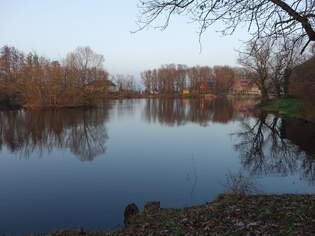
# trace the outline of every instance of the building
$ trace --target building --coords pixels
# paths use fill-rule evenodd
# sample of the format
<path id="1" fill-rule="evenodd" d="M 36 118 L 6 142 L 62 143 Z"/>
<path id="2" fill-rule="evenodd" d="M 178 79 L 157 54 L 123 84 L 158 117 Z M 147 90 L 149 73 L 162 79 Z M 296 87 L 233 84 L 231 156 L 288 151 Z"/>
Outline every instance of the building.
<path id="1" fill-rule="evenodd" d="M 153 89 L 149 91 L 149 94 L 152 95 L 158 95 L 159 93 L 160 92 L 156 89 Z"/>
<path id="2" fill-rule="evenodd" d="M 199 93 L 212 93 L 214 90 L 214 82 L 210 81 L 206 82 L 207 81 L 203 81 L 199 83 L 198 87 Z"/>
<path id="3" fill-rule="evenodd" d="M 108 81 L 108 90 L 111 92 L 118 92 L 118 86 L 114 83 L 112 81 Z"/>
<path id="4" fill-rule="evenodd" d="M 261 92 L 259 88 L 253 79 L 247 78 L 241 78 L 235 80 L 232 91 L 232 94 L 237 95 L 251 95 L 260 96 L 261 94 Z"/>
<path id="5" fill-rule="evenodd" d="M 184 89 L 182 92 L 183 95 L 189 95 L 190 94 L 190 90 L 188 89 Z"/>

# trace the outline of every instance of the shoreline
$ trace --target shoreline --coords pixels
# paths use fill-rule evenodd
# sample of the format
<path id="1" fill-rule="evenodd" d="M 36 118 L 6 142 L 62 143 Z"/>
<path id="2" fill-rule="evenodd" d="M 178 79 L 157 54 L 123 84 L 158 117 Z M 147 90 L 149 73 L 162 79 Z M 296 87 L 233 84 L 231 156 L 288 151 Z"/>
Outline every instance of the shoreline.
<path id="1" fill-rule="evenodd" d="M 104 102 L 113 100 L 132 99 L 203 99 L 210 100 L 223 97 L 240 99 L 243 98 L 259 99 L 259 97 L 251 95 L 245 95 L 223 94 L 216 95 L 214 94 L 191 94 L 187 95 L 181 94 L 130 94 L 128 95 L 112 95 L 107 98 Z M 0 111 L 17 110 L 21 109 L 30 110 L 52 110 L 71 109 L 94 108 L 103 103 L 99 103 L 97 104 L 80 104 L 74 105 L 76 104 L 54 105 L 44 105 L 20 104 L 16 104 L 8 106 L 2 105 L 0 107 Z"/>
<path id="2" fill-rule="evenodd" d="M 275 99 L 271 99 L 265 103 L 258 105 L 262 110 L 273 113 L 286 119 L 301 119 L 310 122 L 315 123 L 315 112 L 314 105 L 310 104 L 307 104 L 301 100 L 296 99 L 292 98 L 279 98 Z"/>
<path id="3" fill-rule="evenodd" d="M 73 231 L 61 230 L 47 235 L 51 236 L 74 235 L 105 235 L 109 236 L 132 235 L 311 235 L 315 234 L 315 195 L 303 194 L 257 195 L 223 194 L 218 196 L 216 200 L 198 206 L 194 206 L 176 209 L 174 208 L 160 208 L 159 202 L 155 202 L 147 203 L 143 212 L 134 211 L 134 214 L 128 217 L 128 225 L 123 229 L 110 232 L 85 232 L 83 228 L 78 231 Z"/>

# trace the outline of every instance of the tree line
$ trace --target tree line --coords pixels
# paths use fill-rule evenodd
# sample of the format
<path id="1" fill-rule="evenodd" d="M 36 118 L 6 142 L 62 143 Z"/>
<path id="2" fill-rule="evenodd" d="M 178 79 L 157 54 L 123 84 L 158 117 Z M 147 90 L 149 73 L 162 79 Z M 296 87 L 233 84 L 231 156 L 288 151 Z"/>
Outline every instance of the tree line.
<path id="1" fill-rule="evenodd" d="M 189 67 L 185 65 L 180 65 L 170 64 L 168 65 L 164 65 L 157 69 L 147 70 L 141 73 L 141 77 L 144 87 L 145 91 L 150 92 L 157 92 L 163 94 L 175 94 L 180 92 L 185 89 L 196 90 L 200 90 L 201 85 L 208 87 L 211 87 L 213 93 L 217 94 L 228 93 L 231 88 L 232 88 L 235 78 L 239 77 L 241 70 L 238 68 L 234 68 L 227 66 L 216 66 L 212 67 L 208 66 L 201 66 Z"/>
<path id="2" fill-rule="evenodd" d="M 113 84 L 109 79 L 109 74 L 104 68 L 104 55 L 98 54 L 88 47 L 79 47 L 72 52 L 68 53 L 65 58 L 59 61 L 47 59 L 32 52 L 26 54 L 13 47 L 4 46 L 0 50 L 0 104 L 7 106 L 18 104 L 28 108 L 49 107 L 67 107 L 90 106 L 102 102 L 108 95 Z M 199 66 L 189 67 L 185 65 L 177 64 L 164 65 L 156 69 L 142 71 L 141 76 L 144 88 L 147 93 L 169 94 L 178 94 L 187 89 L 197 93 L 208 92 L 218 95 L 231 93 L 236 81 L 242 78 L 249 78 L 260 89 L 263 100 L 268 100 L 271 95 L 279 97 L 289 96 L 290 77 L 295 67 L 315 54 L 300 54 L 300 49 L 290 38 L 280 44 L 270 40 L 262 40 L 248 43 L 244 51 L 240 52 L 238 61 L 241 67 L 219 66 Z M 118 75 L 110 77 L 116 84 L 116 90 L 120 97 L 133 97 L 138 96 L 141 89 L 132 75 Z"/>
<path id="3" fill-rule="evenodd" d="M 314 56 L 314 50 L 309 53 L 300 54 L 301 46 L 299 48 L 291 39 L 287 39 L 278 43 L 271 40 L 259 40 L 254 42 L 250 42 L 246 45 L 245 49 L 239 52 L 238 62 L 241 67 L 219 66 L 201 66 L 189 67 L 185 65 L 178 65 L 172 64 L 161 66 L 159 69 L 147 70 L 141 73 L 141 76 L 146 92 L 156 92 L 162 94 L 173 94 L 179 93 L 185 89 L 201 92 L 201 85 L 206 86 L 205 91 L 218 95 L 231 93 L 237 80 L 246 79 L 250 81 L 248 88 L 255 85 L 259 88 L 263 100 L 268 100 L 270 96 L 277 97 L 285 97 L 289 96 L 290 78 L 296 67 L 310 58 Z"/>
<path id="4" fill-rule="evenodd" d="M 105 97 L 109 83 L 108 78 L 109 74 L 104 68 L 104 59 L 103 55 L 95 53 L 90 47 L 79 47 L 65 57 L 62 61 L 51 60 L 32 52 L 26 54 L 13 47 L 4 46 L 0 50 L 0 91 L 2 103 L 7 105 L 20 104 L 26 107 L 57 107 L 94 105 Z"/>
<path id="5" fill-rule="evenodd" d="M 249 33 L 252 37 L 247 43 L 247 47 L 240 55 L 239 63 L 247 70 L 262 93 L 263 100 L 268 100 L 271 94 L 278 97 L 287 96 L 290 92 L 289 79 L 294 68 L 306 58 L 301 56 L 301 54 L 305 55 L 306 49 L 315 43 L 315 2 L 311 0 L 244 0 L 240 1 L 218 0 L 182 0 L 178 1 L 168 0 L 140 0 L 138 22 L 139 26 L 138 30 L 142 30 L 151 26 L 157 28 L 166 29 L 174 16 L 179 15 L 187 16 L 195 23 L 199 26 L 199 37 L 212 26 L 217 25 L 222 27 L 220 31 L 225 35 L 231 35 L 239 28 L 247 27 Z M 305 93 L 308 83 L 302 84 L 301 94 Z"/>

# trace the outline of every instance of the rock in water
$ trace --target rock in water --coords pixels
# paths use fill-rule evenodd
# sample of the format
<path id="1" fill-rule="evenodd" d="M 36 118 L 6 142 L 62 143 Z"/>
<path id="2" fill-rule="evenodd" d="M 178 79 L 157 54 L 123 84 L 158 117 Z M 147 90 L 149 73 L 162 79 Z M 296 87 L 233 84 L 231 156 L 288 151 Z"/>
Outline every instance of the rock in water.
<path id="1" fill-rule="evenodd" d="M 129 204 L 125 209 L 124 214 L 124 223 L 126 227 L 127 227 L 130 222 L 129 220 L 130 218 L 131 217 L 135 215 L 139 214 L 139 210 L 136 204 L 132 203 L 133 204 Z"/>

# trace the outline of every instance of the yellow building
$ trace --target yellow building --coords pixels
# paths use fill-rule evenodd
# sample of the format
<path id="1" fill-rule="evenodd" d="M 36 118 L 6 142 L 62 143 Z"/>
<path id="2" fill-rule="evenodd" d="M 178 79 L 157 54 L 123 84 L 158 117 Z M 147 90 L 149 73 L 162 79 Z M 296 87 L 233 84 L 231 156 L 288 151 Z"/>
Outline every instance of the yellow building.
<path id="1" fill-rule="evenodd" d="M 191 92 L 187 89 L 184 89 L 182 92 L 183 95 L 189 95 L 190 93 Z"/>

